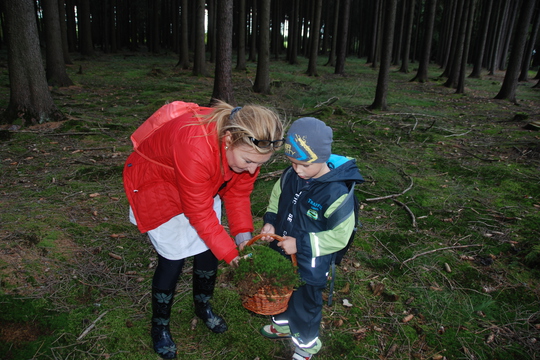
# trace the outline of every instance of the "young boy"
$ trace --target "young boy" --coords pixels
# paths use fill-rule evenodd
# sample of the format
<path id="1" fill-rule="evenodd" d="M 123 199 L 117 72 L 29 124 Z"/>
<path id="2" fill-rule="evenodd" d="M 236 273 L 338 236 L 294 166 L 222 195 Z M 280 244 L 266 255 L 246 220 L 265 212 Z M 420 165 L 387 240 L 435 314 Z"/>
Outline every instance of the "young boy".
<path id="1" fill-rule="evenodd" d="M 296 120 L 291 126 L 286 136 L 285 154 L 293 165 L 284 171 L 282 176 L 273 189 L 261 233 L 272 233 L 282 236 L 285 240 L 281 242 L 273 241 L 270 246 L 286 255 L 296 254 L 298 268 L 303 284 L 293 292 L 286 311 L 272 317 L 272 324 L 261 328 L 261 334 L 269 338 L 292 338 L 295 345 L 294 360 L 309 359 L 320 350 L 319 328 L 322 317 L 322 292 L 326 285 L 329 268 L 335 253 L 345 247 L 355 226 L 354 200 L 347 184 L 364 182 L 353 159 L 331 154 L 331 146 L 333 139 L 332 129 L 318 119 L 308 117 Z M 262 240 L 274 240 L 269 237 Z M 335 212 L 337 216 L 330 216 Z"/>

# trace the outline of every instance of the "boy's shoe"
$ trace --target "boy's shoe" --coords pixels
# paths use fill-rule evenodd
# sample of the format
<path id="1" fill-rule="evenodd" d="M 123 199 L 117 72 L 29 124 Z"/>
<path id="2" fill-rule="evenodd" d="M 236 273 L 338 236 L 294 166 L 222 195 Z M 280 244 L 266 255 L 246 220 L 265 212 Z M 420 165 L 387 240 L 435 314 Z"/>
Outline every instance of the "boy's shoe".
<path id="1" fill-rule="evenodd" d="M 277 339 L 290 338 L 291 336 L 290 334 L 278 332 L 273 326 L 274 325 L 266 325 L 260 329 L 260 333 L 264 336 L 271 339 Z"/>
<path id="2" fill-rule="evenodd" d="M 295 352 L 293 355 L 292 360 L 307 360 L 311 359 L 313 355 L 306 352 L 298 348 L 296 348 Z"/>

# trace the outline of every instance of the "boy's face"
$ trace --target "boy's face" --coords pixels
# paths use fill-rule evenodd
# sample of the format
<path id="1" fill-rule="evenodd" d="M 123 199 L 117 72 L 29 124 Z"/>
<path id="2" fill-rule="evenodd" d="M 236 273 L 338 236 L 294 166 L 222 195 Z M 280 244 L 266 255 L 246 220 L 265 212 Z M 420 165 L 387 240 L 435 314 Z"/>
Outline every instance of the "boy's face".
<path id="1" fill-rule="evenodd" d="M 293 168 L 299 177 L 305 180 L 317 178 L 329 172 L 330 171 L 326 163 L 310 163 L 302 161 L 299 161 L 293 158 L 289 157 L 288 158 L 292 165 Z"/>

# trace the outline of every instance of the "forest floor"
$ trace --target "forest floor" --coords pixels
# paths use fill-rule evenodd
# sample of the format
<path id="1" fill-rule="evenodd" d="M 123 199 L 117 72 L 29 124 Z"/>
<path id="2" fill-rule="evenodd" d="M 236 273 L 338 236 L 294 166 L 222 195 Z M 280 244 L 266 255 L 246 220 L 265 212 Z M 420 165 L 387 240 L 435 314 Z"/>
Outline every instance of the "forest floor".
<path id="1" fill-rule="evenodd" d="M 540 133 L 532 121 L 540 121 L 540 90 L 531 88 L 537 80 L 519 84 L 517 104 L 494 99 L 505 73 L 468 80 L 465 96 L 456 94 L 433 74 L 428 84 L 409 83 L 414 74 L 391 73 L 387 111 L 367 111 L 374 97 L 377 71 L 358 59 L 347 59 L 347 76 L 335 76 L 321 59 L 318 78 L 304 75 L 308 63 L 293 66 L 279 60 L 272 63 L 272 95 L 259 95 L 250 91 L 257 65 L 249 63 L 247 71 L 233 71 L 237 104 L 255 103 L 274 107 L 287 123 L 306 115 L 319 117 L 334 128 L 334 152 L 356 158 L 366 182 L 357 187 L 362 223 L 353 246 L 337 272 L 333 304 L 325 304 L 321 335 L 323 349 L 316 359 L 538 359 L 540 350 Z M 147 238 L 129 223 L 121 176 L 123 165 L 131 150 L 130 134 L 149 116 L 167 101 L 182 100 L 208 105 L 214 80 L 210 77 L 193 77 L 189 70 L 176 69 L 174 55 L 157 56 L 125 54 L 75 60 L 68 70 L 76 86 L 51 90 L 56 103 L 66 116 L 66 121 L 24 127 L 3 125 L 0 132 L 0 359 L 156 359 L 149 339 L 150 285 L 157 258 Z M 188 260 L 178 285 L 171 327 L 180 349 L 179 359 L 289 359 L 293 348 L 287 340 L 268 341 L 257 332 L 269 319 L 243 309 L 237 292 L 227 280 L 228 265 L 221 264 L 222 274 L 213 304 L 217 312 L 225 316 L 231 330 L 216 337 L 194 318 L 191 300 L 191 266 Z M 288 162 L 281 152 L 263 167 L 251 201 L 256 228 L 260 226 L 272 185 Z M 9 99 L 9 83 L 5 65 L 0 74 L 0 108 L 5 108 Z M 431 74 L 442 72 L 433 66 Z"/>

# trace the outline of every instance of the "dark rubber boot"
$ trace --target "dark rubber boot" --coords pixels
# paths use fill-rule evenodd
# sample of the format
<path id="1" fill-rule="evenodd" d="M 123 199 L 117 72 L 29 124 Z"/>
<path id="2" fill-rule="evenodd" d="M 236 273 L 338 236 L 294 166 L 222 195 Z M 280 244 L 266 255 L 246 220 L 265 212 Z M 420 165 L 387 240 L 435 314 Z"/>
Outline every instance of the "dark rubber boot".
<path id="1" fill-rule="evenodd" d="M 195 314 L 200 318 L 205 321 L 206 326 L 215 333 L 222 333 L 228 330 L 227 325 L 223 318 L 213 313 L 211 306 L 209 302 L 213 295 L 217 273 L 216 269 L 211 271 L 194 269 L 193 274 L 193 294 L 195 309 Z"/>
<path id="2" fill-rule="evenodd" d="M 177 356 L 177 348 L 172 338 L 169 327 L 170 317 L 174 296 L 174 290 L 160 290 L 152 287 L 152 308 L 153 312 L 152 319 L 151 337 L 152 337 L 154 351 L 163 359 L 175 359 Z"/>

